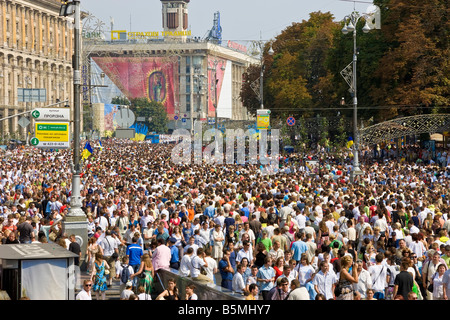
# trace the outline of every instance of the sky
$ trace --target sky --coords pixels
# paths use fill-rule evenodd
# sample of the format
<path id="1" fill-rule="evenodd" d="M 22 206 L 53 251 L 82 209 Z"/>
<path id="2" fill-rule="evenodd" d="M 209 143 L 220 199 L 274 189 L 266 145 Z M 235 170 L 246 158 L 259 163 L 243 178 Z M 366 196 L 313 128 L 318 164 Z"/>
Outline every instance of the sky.
<path id="1" fill-rule="evenodd" d="M 255 40 L 270 40 L 274 38 L 294 22 L 299 22 L 309 19 L 309 13 L 319 11 L 332 13 L 336 21 L 340 21 L 354 9 L 364 13 L 370 4 L 369 0 L 358 0 L 354 2 L 349 0 L 278 0 L 274 1 L 266 0 L 191 0 L 188 5 L 189 15 L 189 27 L 193 36 L 204 38 L 213 25 L 214 13 L 219 11 L 222 30 L 222 40 L 229 41 L 243 42 Z M 114 30 L 141 31 L 162 31 L 162 25 L 161 0 L 81 0 L 81 9 L 91 14 L 103 22 L 108 33 L 111 29 L 111 17 L 114 22 Z"/>

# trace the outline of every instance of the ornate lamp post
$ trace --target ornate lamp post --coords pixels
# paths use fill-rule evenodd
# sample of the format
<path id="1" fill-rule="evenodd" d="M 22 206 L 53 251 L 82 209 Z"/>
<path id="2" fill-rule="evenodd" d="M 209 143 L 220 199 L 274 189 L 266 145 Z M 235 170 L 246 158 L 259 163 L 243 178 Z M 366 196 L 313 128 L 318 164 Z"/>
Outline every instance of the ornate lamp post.
<path id="1" fill-rule="evenodd" d="M 354 141 L 353 146 L 353 166 L 350 177 L 352 183 L 356 180 L 356 176 L 363 174 L 359 164 L 359 141 L 357 123 L 357 78 L 356 74 L 357 62 L 357 55 L 356 38 L 357 32 L 356 25 L 361 18 L 366 22 L 364 27 L 362 29 L 364 33 L 368 33 L 371 29 L 379 29 L 379 8 L 376 6 L 372 6 L 372 12 L 361 14 L 354 10 L 351 14 L 344 17 L 344 26 L 341 30 L 343 34 L 348 34 L 349 32 L 353 32 L 353 61 L 345 68 L 341 72 L 341 74 L 349 85 L 350 87 L 350 92 L 353 98 L 353 137 Z M 376 22 L 373 22 L 374 18 Z"/>

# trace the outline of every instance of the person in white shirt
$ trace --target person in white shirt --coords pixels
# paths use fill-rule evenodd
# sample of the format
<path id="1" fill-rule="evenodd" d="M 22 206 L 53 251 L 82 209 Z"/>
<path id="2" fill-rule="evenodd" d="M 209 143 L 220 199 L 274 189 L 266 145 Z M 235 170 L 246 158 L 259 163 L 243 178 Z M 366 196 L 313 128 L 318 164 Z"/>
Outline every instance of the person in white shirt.
<path id="1" fill-rule="evenodd" d="M 208 266 L 205 268 L 204 269 L 206 270 L 206 274 L 215 284 L 215 274 L 218 272 L 218 268 L 217 261 L 211 257 L 211 250 L 208 248 L 204 250 L 206 255 L 205 260 L 207 262 Z"/>
<path id="2" fill-rule="evenodd" d="M 128 256 L 124 256 L 122 259 L 122 263 L 116 263 L 116 273 L 115 278 L 120 280 L 120 284 L 119 291 L 122 292 L 126 287 L 126 282 L 130 281 L 130 276 L 135 273 L 133 267 L 129 265 L 129 260 Z M 123 273 L 128 269 L 129 276 L 123 281 L 122 280 L 122 275 L 127 275 Z"/>
<path id="3" fill-rule="evenodd" d="M 379 227 L 381 233 L 387 234 L 386 233 L 386 232 L 388 229 L 388 227 L 386 219 L 382 211 L 381 211 L 379 212 L 378 213 L 378 219 L 375 221 L 374 226 L 375 227 Z"/>
<path id="4" fill-rule="evenodd" d="M 126 289 L 121 292 L 120 296 L 120 300 L 129 300 L 129 297 L 134 294 L 134 290 L 133 292 L 132 287 L 133 285 L 131 281 L 128 281 L 126 284 Z"/>
<path id="5" fill-rule="evenodd" d="M 247 268 L 241 264 L 238 264 L 236 270 L 236 272 L 233 277 L 232 282 L 232 289 L 237 293 L 243 294 L 246 286 L 243 279 L 243 273 L 245 272 L 245 268 Z"/>
<path id="6" fill-rule="evenodd" d="M 239 263 L 240 263 L 243 257 L 246 257 L 250 263 L 254 260 L 253 257 L 251 246 L 250 242 L 248 240 L 244 240 L 243 244 L 243 248 L 240 250 L 239 251 L 236 258 L 236 262 Z"/>
<path id="7" fill-rule="evenodd" d="M 203 248 L 199 248 L 197 251 L 197 255 L 192 257 L 191 259 L 190 270 L 190 277 L 194 280 L 198 281 L 202 281 L 212 283 L 214 282 L 211 278 L 201 273 L 201 269 L 205 269 L 209 266 L 208 265 L 205 259 L 206 256 Z"/>
<path id="8" fill-rule="evenodd" d="M 409 231 L 412 237 L 412 234 L 418 234 L 420 231 L 420 229 L 415 226 L 413 221 L 409 221 L 408 223 Z"/>
<path id="9" fill-rule="evenodd" d="M 307 289 L 305 287 L 301 286 L 299 280 L 295 279 L 290 282 L 291 286 L 291 290 L 287 300 L 310 300 L 310 296 Z"/>
<path id="10" fill-rule="evenodd" d="M 186 286 L 185 290 L 186 294 L 185 300 L 198 300 L 198 298 L 197 294 L 194 293 L 195 287 L 196 289 L 195 285 L 191 284 L 191 285 Z"/>
<path id="11" fill-rule="evenodd" d="M 377 299 L 385 299 L 385 290 L 387 286 L 387 267 L 381 263 L 384 261 L 384 254 L 378 253 L 375 258 L 377 264 L 370 266 L 368 270 L 371 276 L 372 280 L 372 288 L 375 293 L 374 297 Z"/>
<path id="12" fill-rule="evenodd" d="M 306 217 L 304 213 L 299 210 L 296 210 L 297 215 L 296 215 L 294 219 L 297 221 L 298 229 L 301 230 L 301 229 L 305 229 L 306 225 Z"/>
<path id="13" fill-rule="evenodd" d="M 108 225 L 108 220 L 105 216 L 101 215 L 101 217 L 100 215 L 98 219 L 95 220 L 98 220 L 98 226 L 100 226 L 101 227 L 103 232 L 104 232 L 108 229 L 109 223 Z"/>
<path id="14" fill-rule="evenodd" d="M 187 250 L 190 248 L 194 249 L 193 250 L 192 256 L 195 256 L 197 251 L 199 247 L 196 243 L 195 245 L 195 238 L 196 237 L 192 236 L 189 238 L 189 242 L 184 248 L 184 252 L 186 255 Z"/>
<path id="15" fill-rule="evenodd" d="M 353 285 L 353 289 L 355 292 L 359 292 L 361 296 L 361 298 L 366 298 L 367 289 L 371 289 L 372 287 L 372 279 L 370 274 L 367 270 L 363 268 L 363 261 L 359 259 L 356 261 L 357 267 L 358 279 L 358 283 L 354 283 Z"/>
<path id="16" fill-rule="evenodd" d="M 180 263 L 180 267 L 178 271 L 179 276 L 184 277 L 188 277 L 190 274 L 190 269 L 191 259 L 193 255 L 193 248 L 188 248 L 182 258 Z"/>
<path id="17" fill-rule="evenodd" d="M 152 300 L 151 295 L 146 293 L 145 291 L 145 287 L 143 286 L 139 286 L 138 291 L 139 292 L 138 297 L 139 300 Z"/>
<path id="18" fill-rule="evenodd" d="M 326 300 L 333 299 L 334 297 L 333 289 L 337 281 L 336 274 L 330 271 L 329 263 L 326 261 L 320 261 L 320 270 L 315 276 L 312 281 L 312 285 L 314 285 L 314 289 L 317 294 L 323 294 Z"/>
<path id="19" fill-rule="evenodd" d="M 90 280 L 84 280 L 83 284 L 83 288 L 78 294 L 77 293 L 76 300 L 92 300 L 91 290 L 92 288 L 92 281 Z"/>

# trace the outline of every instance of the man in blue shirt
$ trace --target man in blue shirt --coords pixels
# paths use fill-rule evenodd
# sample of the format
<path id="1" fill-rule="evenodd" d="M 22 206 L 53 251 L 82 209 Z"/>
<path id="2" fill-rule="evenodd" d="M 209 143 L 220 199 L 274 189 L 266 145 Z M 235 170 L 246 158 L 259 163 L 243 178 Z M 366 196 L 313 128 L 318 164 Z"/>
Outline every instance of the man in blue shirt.
<path id="1" fill-rule="evenodd" d="M 248 219 L 249 219 L 250 213 L 249 209 L 247 205 L 248 204 L 244 202 L 241 211 L 245 213 L 244 214 L 247 218 Z"/>
<path id="2" fill-rule="evenodd" d="M 170 267 L 174 269 L 178 270 L 180 266 L 179 251 L 178 247 L 174 246 L 177 241 L 177 239 L 173 237 L 172 237 L 168 239 L 168 242 L 171 253 L 170 266 Z"/>
<path id="3" fill-rule="evenodd" d="M 229 249 L 224 249 L 223 257 L 222 258 L 219 262 L 218 267 L 221 277 L 221 287 L 226 288 L 230 290 L 232 290 L 232 282 L 234 271 L 230 263 L 230 253 L 231 253 Z"/>
<path id="4" fill-rule="evenodd" d="M 138 240 L 139 240 L 137 236 L 132 237 L 132 244 L 128 245 L 126 251 L 126 256 L 128 256 L 129 260 L 129 265 L 133 267 L 134 273 L 136 273 L 139 269 L 141 261 L 141 257 L 143 253 L 142 247 L 137 244 Z M 135 286 L 139 277 L 134 277 L 133 280 Z"/>
<path id="5" fill-rule="evenodd" d="M 194 231 L 192 227 L 192 223 L 189 221 L 185 223 L 182 229 L 183 236 L 185 240 L 186 241 L 187 241 L 194 235 Z"/>
<path id="6" fill-rule="evenodd" d="M 213 205 L 213 201 L 211 199 L 208 204 L 209 204 L 209 206 L 205 208 L 204 212 L 202 213 L 206 216 L 210 218 L 213 218 L 215 215 L 215 209 Z"/>
<path id="7" fill-rule="evenodd" d="M 267 296 L 268 296 L 269 291 L 274 287 L 275 277 L 275 271 L 272 267 L 272 258 L 269 256 L 267 256 L 264 261 L 264 265 L 260 268 L 259 269 L 256 278 L 257 276 L 257 281 L 259 285 L 260 292 L 262 293 L 263 300 L 268 300 Z"/>
<path id="8" fill-rule="evenodd" d="M 295 239 L 296 241 L 292 243 L 291 247 L 292 255 L 292 259 L 296 260 L 298 264 L 299 262 L 300 264 L 301 256 L 302 254 L 308 251 L 308 247 L 307 245 L 302 239 L 304 235 L 304 232 L 299 232 L 295 233 Z"/>

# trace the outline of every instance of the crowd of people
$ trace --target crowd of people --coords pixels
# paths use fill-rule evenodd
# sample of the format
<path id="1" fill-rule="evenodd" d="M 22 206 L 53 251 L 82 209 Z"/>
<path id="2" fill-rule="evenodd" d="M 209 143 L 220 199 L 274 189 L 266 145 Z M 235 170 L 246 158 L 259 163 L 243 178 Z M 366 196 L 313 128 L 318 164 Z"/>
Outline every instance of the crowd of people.
<path id="1" fill-rule="evenodd" d="M 215 284 L 251 300 L 375 300 L 448 300 L 450 287 L 449 190 L 450 167 L 441 161 L 414 161 L 413 157 L 395 158 L 361 157 L 363 174 L 354 182 L 350 181 L 351 159 L 343 163 L 323 152 L 318 166 L 311 168 L 300 154 L 281 154 L 278 167 L 269 174 L 258 164 L 234 165 L 194 164 L 176 164 L 171 161 L 171 150 L 175 145 L 107 139 L 83 163 L 81 195 L 88 225 L 88 245 L 85 260 L 90 278 L 84 282 L 80 298 L 89 297 L 92 289 L 98 299 L 105 299 L 105 293 L 114 281 L 120 281 L 122 299 L 198 299 L 193 288 L 186 288 L 186 296 L 179 293 L 173 280 L 163 293 L 155 292 L 155 279 L 159 269 L 170 270 L 199 283 Z M 43 150 L 25 146 L 2 153 L 0 196 L 1 244 L 54 242 L 76 253 L 75 237 L 64 233 L 62 222 L 70 209 L 72 167 L 70 150 Z"/>

